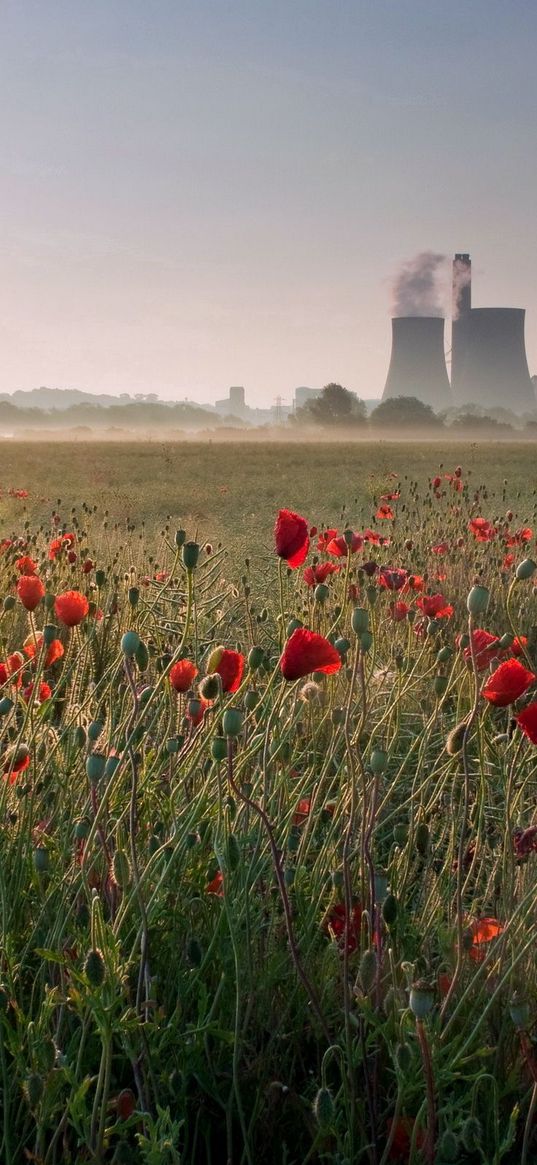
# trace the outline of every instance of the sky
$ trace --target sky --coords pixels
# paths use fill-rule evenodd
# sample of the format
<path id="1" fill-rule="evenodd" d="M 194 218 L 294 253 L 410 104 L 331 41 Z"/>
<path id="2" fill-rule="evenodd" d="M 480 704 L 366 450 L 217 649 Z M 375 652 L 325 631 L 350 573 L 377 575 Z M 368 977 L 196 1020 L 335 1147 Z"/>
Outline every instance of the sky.
<path id="1" fill-rule="evenodd" d="M 421 251 L 472 253 L 474 306 L 526 306 L 526 338 L 530 372 L 537 372 L 536 217 L 537 178 L 535 61 L 537 42 L 537 5 L 531 0 L 183 0 L 3 0 L 0 17 L 0 392 L 44 386 L 100 392 L 155 392 L 163 398 L 213 401 L 226 395 L 230 384 L 244 384 L 249 404 L 268 407 L 279 396 L 290 402 L 295 387 L 337 381 L 366 399 L 381 396 L 390 356 L 390 286 L 399 265 Z"/>

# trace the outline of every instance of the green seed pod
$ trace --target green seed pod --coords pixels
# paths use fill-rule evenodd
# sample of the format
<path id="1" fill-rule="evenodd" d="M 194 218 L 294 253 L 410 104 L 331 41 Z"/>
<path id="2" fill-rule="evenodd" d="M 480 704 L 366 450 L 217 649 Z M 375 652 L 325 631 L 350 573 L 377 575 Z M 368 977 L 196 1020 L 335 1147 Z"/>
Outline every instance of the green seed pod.
<path id="1" fill-rule="evenodd" d="M 296 618 L 292 618 L 287 624 L 286 633 L 286 637 L 288 638 L 292 635 L 294 631 L 303 627 L 302 621 Z"/>
<path id="2" fill-rule="evenodd" d="M 472 615 L 481 615 L 487 612 L 490 598 L 490 593 L 487 587 L 479 585 L 474 585 L 467 596 L 467 610 Z"/>
<path id="3" fill-rule="evenodd" d="M 193 541 L 189 541 L 183 543 L 182 550 L 182 559 L 185 569 L 189 572 L 193 571 L 196 567 L 198 562 L 200 549 L 199 544 Z"/>
<path id="4" fill-rule="evenodd" d="M 244 701 L 245 709 L 249 712 L 254 710 L 259 702 L 260 698 L 260 693 L 254 689 L 249 689 L 245 694 Z"/>
<path id="5" fill-rule="evenodd" d="M 128 600 L 131 607 L 134 608 L 138 605 L 140 594 L 139 588 L 135 586 L 131 586 L 128 591 Z"/>
<path id="6" fill-rule="evenodd" d="M 403 1075 L 407 1075 L 411 1070 L 413 1062 L 412 1050 L 409 1044 L 403 1042 L 397 1045 L 395 1051 L 395 1057 L 398 1069 Z"/>
<path id="7" fill-rule="evenodd" d="M 13 610 L 15 606 L 16 601 L 14 595 L 6 595 L 3 601 L 3 610 L 6 612 Z"/>
<path id="8" fill-rule="evenodd" d="M 80 749 L 84 747 L 86 743 L 86 731 L 82 725 L 78 725 L 75 730 L 75 742 L 76 746 Z"/>
<path id="9" fill-rule="evenodd" d="M 291 887 L 294 885 L 295 877 L 295 868 L 292 866 L 286 866 L 284 870 L 284 882 L 287 887 Z"/>
<path id="10" fill-rule="evenodd" d="M 97 988 L 101 987 L 105 980 L 106 974 L 105 962 L 101 951 L 97 948 L 90 950 L 86 958 L 84 968 L 86 976 L 92 987 Z"/>
<path id="11" fill-rule="evenodd" d="M 369 766 L 373 775 L 380 775 L 385 772 L 388 762 L 388 754 L 383 750 L 376 748 L 371 753 Z"/>
<path id="12" fill-rule="evenodd" d="M 185 544 L 186 538 L 186 531 L 183 529 L 177 529 L 175 533 L 174 539 L 175 543 L 177 549 L 179 549 Z"/>
<path id="13" fill-rule="evenodd" d="M 13 709 L 14 705 L 14 701 L 5 695 L 0 701 L 0 716 L 7 715 Z"/>
<path id="14" fill-rule="evenodd" d="M 532 559 L 525 559 L 516 567 L 516 579 L 519 581 L 525 581 L 532 577 L 537 569 L 537 565 Z"/>
<path id="15" fill-rule="evenodd" d="M 372 645 L 373 641 L 373 637 L 370 631 L 366 630 L 360 635 L 359 639 L 361 650 L 365 652 L 369 651 Z"/>
<path id="16" fill-rule="evenodd" d="M 27 1076 L 24 1085 L 24 1090 L 29 1107 L 33 1111 L 37 1108 L 44 1094 L 44 1082 L 42 1076 L 36 1073 L 32 1073 Z"/>
<path id="17" fill-rule="evenodd" d="M 88 837 L 91 827 L 91 823 L 88 817 L 84 817 L 75 822 L 74 831 L 75 840 L 84 840 Z"/>
<path id="18" fill-rule="evenodd" d="M 129 859 L 125 850 L 117 849 L 113 857 L 112 867 L 114 880 L 121 889 L 125 889 L 130 885 L 131 877 L 131 871 Z"/>
<path id="19" fill-rule="evenodd" d="M 143 687 L 138 696 L 140 708 L 144 708 L 149 702 L 154 691 L 153 685 L 148 685 Z M 142 725 L 140 725 L 140 738 L 142 739 L 145 731 Z"/>
<path id="20" fill-rule="evenodd" d="M 473 1153 L 480 1150 L 483 1140 L 483 1129 L 480 1121 L 475 1116 L 470 1116 L 464 1121 L 461 1131 L 461 1139 L 464 1149 L 469 1153 Z"/>
<path id="21" fill-rule="evenodd" d="M 194 967 L 199 967 L 202 962 L 203 955 L 201 946 L 197 938 L 191 937 L 187 944 L 187 958 L 190 964 Z"/>
<path id="22" fill-rule="evenodd" d="M 96 742 L 99 738 L 104 730 L 104 725 L 103 721 L 96 721 L 91 722 L 88 727 L 87 731 L 87 735 L 88 739 L 92 742 Z"/>
<path id="23" fill-rule="evenodd" d="M 180 748 L 180 741 L 178 737 L 172 737 L 167 739 L 166 746 L 166 750 L 169 755 L 174 755 L 178 753 Z"/>
<path id="24" fill-rule="evenodd" d="M 47 623 L 43 629 L 43 642 L 46 647 L 50 646 L 54 640 L 58 637 L 58 628 L 55 624 Z"/>
<path id="25" fill-rule="evenodd" d="M 397 823 L 394 827 L 393 831 L 394 841 L 400 848 L 404 848 L 408 840 L 408 833 L 409 833 L 407 825 L 403 823 Z"/>
<path id="26" fill-rule="evenodd" d="M 150 659 L 148 647 L 143 641 L 140 641 L 139 645 L 136 651 L 135 656 L 136 663 L 140 672 L 144 672 L 148 669 Z"/>
<path id="27" fill-rule="evenodd" d="M 104 774 L 107 779 L 111 778 L 114 774 L 121 762 L 121 758 L 116 754 L 111 754 L 107 757 L 105 767 Z"/>
<path id="28" fill-rule="evenodd" d="M 467 729 L 467 722 L 465 719 L 455 726 L 450 732 L 446 740 L 446 750 L 449 756 L 456 756 L 462 749 Z"/>
<path id="29" fill-rule="evenodd" d="M 470 639 L 469 634 L 465 632 L 465 633 L 461 634 L 459 642 L 459 646 L 461 651 L 466 650 L 470 645 Z"/>
<path id="30" fill-rule="evenodd" d="M 86 761 L 86 774 L 91 785 L 96 786 L 104 775 L 106 763 L 106 757 L 103 753 L 94 752 L 89 755 Z"/>
<path id="31" fill-rule="evenodd" d="M 124 655 L 128 658 L 134 658 L 140 644 L 140 637 L 137 632 L 133 630 L 125 632 L 121 640 L 121 649 Z"/>
<path id="32" fill-rule="evenodd" d="M 331 1131 L 334 1125 L 335 1117 L 335 1105 L 330 1089 L 323 1087 L 318 1091 L 313 1104 L 313 1111 L 315 1120 L 319 1129 L 323 1133 L 327 1133 Z"/>
<path id="33" fill-rule="evenodd" d="M 376 953 L 372 948 L 364 952 L 360 961 L 359 977 L 362 988 L 365 994 L 369 993 L 373 987 L 376 979 L 377 961 Z"/>
<path id="34" fill-rule="evenodd" d="M 224 735 L 228 737 L 236 737 L 241 733 L 243 726 L 243 717 L 241 711 L 235 708 L 227 708 L 224 713 L 222 724 Z"/>
<path id="35" fill-rule="evenodd" d="M 457 1137 L 452 1131 L 448 1129 L 441 1136 L 438 1143 L 438 1160 L 445 1164 L 457 1161 L 459 1154 L 459 1142 Z"/>
<path id="36" fill-rule="evenodd" d="M 416 848 L 421 857 L 426 857 L 429 849 L 430 835 L 429 828 L 425 822 L 419 822 L 415 831 L 415 840 Z"/>
<path id="37" fill-rule="evenodd" d="M 398 909 L 398 905 L 396 897 L 390 892 L 386 897 L 383 904 L 382 909 L 383 920 L 388 927 L 390 927 L 394 925 L 397 919 Z"/>
<path id="38" fill-rule="evenodd" d="M 214 738 L 211 743 L 211 753 L 213 760 L 220 762 L 226 759 L 227 753 L 227 741 L 225 737 L 218 736 Z"/>
<path id="39" fill-rule="evenodd" d="M 207 701 L 215 701 L 222 695 L 222 681 L 220 675 L 216 672 L 203 677 L 198 686 L 198 690 L 201 697 Z"/>
<path id="40" fill-rule="evenodd" d="M 232 821 L 236 815 L 236 804 L 235 799 L 231 796 L 227 796 L 225 803 L 225 807 L 229 817 Z"/>
<path id="41" fill-rule="evenodd" d="M 34 868 L 38 874 L 43 874 L 49 871 L 50 865 L 50 858 L 48 850 L 43 847 L 36 847 L 33 852 L 33 856 Z"/>
<path id="42" fill-rule="evenodd" d="M 251 671 L 257 670 L 262 666 L 264 655 L 264 651 L 262 647 L 258 646 L 252 646 L 248 655 L 248 666 Z"/>
<path id="43" fill-rule="evenodd" d="M 344 875 L 342 870 L 334 870 L 331 874 L 331 878 L 332 886 L 337 889 L 342 888 L 344 884 Z"/>
<path id="44" fill-rule="evenodd" d="M 375 606 L 378 596 L 378 590 L 376 586 L 372 584 L 366 587 L 365 592 L 366 596 L 371 607 Z"/>
<path id="45" fill-rule="evenodd" d="M 330 593 L 329 589 L 326 584 L 318 583 L 314 589 L 314 600 L 316 603 L 323 604 L 328 599 Z"/>
<path id="46" fill-rule="evenodd" d="M 102 569 L 97 569 L 95 574 L 95 578 L 96 584 L 99 589 L 105 585 L 106 581 L 106 572 Z"/>
<path id="47" fill-rule="evenodd" d="M 227 865 L 230 870 L 233 871 L 239 866 L 241 856 L 239 843 L 235 834 L 229 832 L 226 845 L 226 853 Z"/>
<path id="48" fill-rule="evenodd" d="M 453 654 L 453 649 L 448 645 L 446 645 L 438 651 L 436 658 L 436 662 L 440 664 L 445 663 L 449 661 Z"/>
<path id="49" fill-rule="evenodd" d="M 436 675 L 433 684 L 434 692 L 437 698 L 441 698 L 447 690 L 448 684 L 448 677 L 441 675 Z"/>
<path id="50" fill-rule="evenodd" d="M 186 848 L 191 850 L 200 841 L 200 837 L 197 833 L 189 832 L 186 836 L 185 840 Z"/>
<path id="51" fill-rule="evenodd" d="M 354 633 L 358 636 L 369 629 L 369 611 L 365 608 L 357 607 L 353 609 L 351 623 Z"/>
<path id="52" fill-rule="evenodd" d="M 346 637 L 341 637 L 336 639 L 334 645 L 340 656 L 344 660 L 350 649 L 351 645 L 350 641 Z"/>
<path id="53" fill-rule="evenodd" d="M 412 1012 L 416 1018 L 422 1020 L 429 1014 L 432 1009 L 434 1002 L 434 991 L 430 984 L 423 980 L 419 980 L 412 985 L 410 990 L 409 1005 Z"/>

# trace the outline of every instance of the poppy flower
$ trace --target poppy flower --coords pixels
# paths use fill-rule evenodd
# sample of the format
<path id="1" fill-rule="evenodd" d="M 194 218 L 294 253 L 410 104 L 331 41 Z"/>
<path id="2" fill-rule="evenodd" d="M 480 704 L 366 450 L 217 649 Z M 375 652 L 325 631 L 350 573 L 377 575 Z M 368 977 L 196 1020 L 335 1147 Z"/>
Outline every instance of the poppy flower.
<path id="1" fill-rule="evenodd" d="M 38 688 L 37 699 L 38 703 L 41 703 L 46 700 L 49 699 L 52 694 L 52 690 L 49 684 L 45 681 L 41 681 Z M 34 684 L 32 681 L 23 691 L 24 699 L 28 702 L 34 689 Z"/>
<path id="2" fill-rule="evenodd" d="M 537 745 L 537 702 L 532 702 L 523 709 L 515 718 L 522 731 L 533 744 Z"/>
<path id="3" fill-rule="evenodd" d="M 485 542 L 492 541 L 496 535 L 496 528 L 483 517 L 477 517 L 470 520 L 468 524 L 468 528 L 473 534 L 477 542 Z"/>
<path id="4" fill-rule="evenodd" d="M 378 563 L 373 560 L 370 560 L 361 564 L 361 568 L 367 576 L 370 578 L 374 576 L 378 569 Z"/>
<path id="5" fill-rule="evenodd" d="M 393 591 L 400 591 L 405 587 L 408 581 L 408 571 L 403 568 L 393 568 L 386 566 L 381 566 L 379 574 L 379 581 L 381 586 Z"/>
<path id="6" fill-rule="evenodd" d="M 21 575 L 28 576 L 35 574 L 37 563 L 28 555 L 24 555 L 15 562 L 18 570 Z"/>
<path id="7" fill-rule="evenodd" d="M 223 879 L 223 875 L 221 871 L 218 871 L 213 879 L 209 882 L 205 888 L 205 893 L 223 897 L 224 892 Z"/>
<path id="8" fill-rule="evenodd" d="M 335 903 L 331 908 L 323 923 L 324 930 L 335 939 L 341 951 L 346 949 L 348 953 L 352 953 L 357 949 L 360 938 L 362 911 L 361 905 L 357 903 L 352 906 L 350 918 L 347 914 L 344 903 Z"/>
<path id="9" fill-rule="evenodd" d="M 237 692 L 241 683 L 243 669 L 245 671 L 245 659 L 240 651 L 234 651 L 230 648 L 219 648 L 220 654 L 216 662 L 211 655 L 211 672 L 217 671 L 221 681 L 222 691 L 227 692 Z"/>
<path id="10" fill-rule="evenodd" d="M 56 662 L 63 657 L 65 649 L 63 645 L 59 639 L 54 639 L 47 647 L 44 664 L 45 668 L 51 666 Z M 32 635 L 24 644 L 24 652 L 29 659 L 33 659 L 41 649 L 43 642 L 43 637 L 40 633 L 36 638 L 35 643 Z"/>
<path id="11" fill-rule="evenodd" d="M 487 681 L 482 691 L 482 696 L 495 706 L 505 707 L 512 703 L 522 695 L 529 688 L 536 678 L 535 674 L 529 671 L 515 658 L 511 658 L 500 664 Z"/>
<path id="12" fill-rule="evenodd" d="M 28 575 L 22 575 L 18 580 L 16 588 L 19 599 L 27 611 L 31 612 L 35 610 L 45 593 L 45 587 L 41 580 L 33 573 Z"/>
<path id="13" fill-rule="evenodd" d="M 505 545 L 507 546 L 522 545 L 530 541 L 533 536 L 533 530 L 528 527 L 517 530 L 513 533 L 507 533 L 505 537 Z"/>
<path id="14" fill-rule="evenodd" d="M 313 566 L 306 567 L 303 573 L 303 577 L 309 588 L 325 582 L 328 576 L 339 571 L 340 567 L 333 563 L 327 562 L 317 564 Z"/>
<path id="15" fill-rule="evenodd" d="M 403 601 L 397 601 L 390 604 L 390 613 L 394 621 L 397 622 L 403 621 L 406 617 L 410 609 L 409 605 Z"/>
<path id="16" fill-rule="evenodd" d="M 28 747 L 24 743 L 7 754 L 4 760 L 3 770 L 5 779 L 9 776 L 9 783 L 14 784 L 18 775 L 29 767 L 30 761 L 30 753 Z"/>
<path id="17" fill-rule="evenodd" d="M 486 956 L 488 943 L 500 935 L 504 929 L 503 925 L 494 918 L 490 917 L 473 920 L 468 928 L 466 940 L 468 944 L 467 948 L 469 957 L 475 962 L 482 962 Z"/>
<path id="18" fill-rule="evenodd" d="M 196 665 L 191 661 L 187 659 L 183 659 L 176 662 L 171 668 L 169 674 L 169 681 L 174 690 L 178 693 L 183 693 L 189 690 L 198 671 Z"/>
<path id="19" fill-rule="evenodd" d="M 375 515 L 376 519 L 385 520 L 392 520 L 395 518 L 395 514 L 391 506 L 387 504 L 381 504 L 378 508 Z"/>
<path id="20" fill-rule="evenodd" d="M 279 557 L 287 562 L 288 566 L 294 569 L 302 565 L 306 558 L 309 548 L 309 531 L 308 524 L 304 518 L 292 511 L 285 509 L 279 511 L 274 530 L 276 553 Z"/>
<path id="21" fill-rule="evenodd" d="M 55 600 L 54 608 L 57 617 L 61 623 L 68 627 L 77 626 L 88 613 L 89 607 L 88 598 L 78 591 L 70 590 L 58 595 Z"/>
<path id="22" fill-rule="evenodd" d="M 513 836 L 513 847 L 516 858 L 522 858 L 533 852 L 537 852 L 537 825 L 533 825 L 523 830 L 519 828 L 514 831 Z"/>
<path id="23" fill-rule="evenodd" d="M 502 570 L 508 571 L 513 565 L 515 561 L 515 556 L 512 552 L 505 555 L 502 564 Z"/>
<path id="24" fill-rule="evenodd" d="M 341 535 L 330 540 L 326 547 L 326 551 L 336 557 L 346 557 L 351 554 L 353 554 L 362 549 L 364 542 L 363 536 L 359 533 L 351 532 L 350 540 L 348 543 L 345 535 Z"/>
<path id="25" fill-rule="evenodd" d="M 395 501 L 399 500 L 400 496 L 400 491 L 395 491 L 386 493 L 380 496 L 380 501 L 390 501 L 395 500 Z"/>
<path id="26" fill-rule="evenodd" d="M 421 596 L 417 601 L 417 605 L 428 618 L 449 618 L 453 613 L 454 607 L 447 603 L 443 595 L 439 594 L 429 596 Z"/>
<path id="27" fill-rule="evenodd" d="M 431 481 L 431 488 L 435 491 L 439 489 L 442 483 L 442 481 L 441 477 L 437 475 Z"/>
<path id="28" fill-rule="evenodd" d="M 293 814 L 292 819 L 292 824 L 298 826 L 303 824 L 310 812 L 311 803 L 309 798 L 304 798 L 299 801 Z"/>
<path id="29" fill-rule="evenodd" d="M 22 683 L 21 673 L 25 663 L 24 657 L 21 652 L 16 651 L 8 656 L 5 665 L 7 676 L 19 689 Z"/>
<path id="30" fill-rule="evenodd" d="M 305 628 L 297 628 L 286 642 L 280 661 L 280 669 L 285 679 L 291 681 L 305 676 L 315 671 L 329 674 L 336 672 L 341 668 L 341 657 L 333 645 L 324 637 Z"/>
<path id="31" fill-rule="evenodd" d="M 476 665 L 478 671 L 483 671 L 488 667 L 492 659 L 496 653 L 495 648 L 499 641 L 499 637 L 490 633 L 485 630 L 480 628 L 475 628 L 472 633 L 472 641 Z M 464 649 L 463 654 L 464 660 L 471 665 L 472 661 L 472 648 L 469 646 Z"/>
<path id="32" fill-rule="evenodd" d="M 94 562 L 90 559 L 86 559 L 82 565 L 82 569 L 83 573 L 88 574 L 94 569 Z"/>
<path id="33" fill-rule="evenodd" d="M 115 1105 L 118 1117 L 122 1121 L 128 1120 L 133 1114 L 136 1108 L 136 1101 L 132 1090 L 127 1088 L 122 1090 L 119 1094 L 116 1100 Z"/>
<path id="34" fill-rule="evenodd" d="M 319 535 L 317 543 L 317 548 L 320 553 L 326 551 L 329 542 L 336 537 L 338 533 L 337 529 L 328 529 Z"/>
<path id="35" fill-rule="evenodd" d="M 403 1163 L 408 1162 L 413 1138 L 418 1150 L 424 1147 L 426 1138 L 425 1131 L 419 1127 L 414 1138 L 414 1131 L 415 1119 L 408 1117 L 399 1117 L 396 1122 L 390 1121 L 388 1126 L 390 1135 L 393 1133 L 389 1156 L 390 1161 Z"/>
<path id="36" fill-rule="evenodd" d="M 449 550 L 449 542 L 441 542 L 431 546 L 431 552 L 438 556 L 442 556 L 446 554 Z"/>
<path id="37" fill-rule="evenodd" d="M 380 535 L 378 533 L 367 528 L 363 534 L 364 541 L 372 545 L 379 545 L 387 541 Z"/>
<path id="38" fill-rule="evenodd" d="M 67 533 L 52 540 L 49 545 L 49 553 L 48 555 L 50 560 L 55 560 L 61 552 L 63 550 L 69 550 L 76 541 L 76 535 L 73 533 Z"/>

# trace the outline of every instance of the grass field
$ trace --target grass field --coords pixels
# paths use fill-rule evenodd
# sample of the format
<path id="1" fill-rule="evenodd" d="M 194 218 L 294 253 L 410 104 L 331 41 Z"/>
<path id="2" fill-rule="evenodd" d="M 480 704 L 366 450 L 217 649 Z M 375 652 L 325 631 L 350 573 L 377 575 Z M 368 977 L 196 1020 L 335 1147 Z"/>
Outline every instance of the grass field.
<path id="1" fill-rule="evenodd" d="M 167 445 L 13 445 L 3 445 L 0 582 L 0 1165 L 389 1165 L 531 1165 L 537 1155 L 537 918 L 537 633 L 536 464 L 526 447 Z"/>

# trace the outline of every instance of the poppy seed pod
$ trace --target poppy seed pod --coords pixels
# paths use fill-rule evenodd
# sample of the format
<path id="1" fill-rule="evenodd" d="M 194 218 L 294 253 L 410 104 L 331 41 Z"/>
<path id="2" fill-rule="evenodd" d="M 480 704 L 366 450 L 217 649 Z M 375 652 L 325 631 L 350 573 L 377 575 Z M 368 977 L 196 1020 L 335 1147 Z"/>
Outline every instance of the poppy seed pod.
<path id="1" fill-rule="evenodd" d="M 104 725 L 103 721 L 97 720 L 91 722 L 88 727 L 87 732 L 87 736 L 90 741 L 95 742 L 99 738 L 102 733 L 104 729 Z"/>
<path id="2" fill-rule="evenodd" d="M 388 761 L 388 755 L 383 749 L 373 749 L 370 758 L 370 766 L 371 772 L 375 775 L 381 775 L 386 769 Z"/>
<path id="3" fill-rule="evenodd" d="M 14 706 L 14 702 L 7 696 L 0 699 L 0 716 L 6 715 L 11 711 Z"/>
<path id="4" fill-rule="evenodd" d="M 373 641 L 373 635 L 368 629 L 362 632 L 359 638 L 361 650 L 365 652 L 369 651 L 372 645 Z"/>
<path id="5" fill-rule="evenodd" d="M 42 874 L 48 872 L 50 865 L 50 858 L 48 850 L 43 847 L 37 847 L 33 853 L 34 868 L 38 874 Z"/>
<path id="6" fill-rule="evenodd" d="M 254 689 L 250 689 L 245 693 L 244 702 L 245 708 L 247 712 L 253 711 L 259 702 L 260 698 L 260 693 Z"/>
<path id="7" fill-rule="evenodd" d="M 140 671 L 142 672 L 146 670 L 149 664 L 149 652 L 148 648 L 144 642 L 140 641 L 139 645 L 136 651 L 135 656 L 136 663 Z"/>
<path id="8" fill-rule="evenodd" d="M 179 549 L 185 544 L 186 538 L 186 531 L 182 529 L 178 529 L 175 533 L 175 539 L 174 537 L 176 547 Z"/>
<path id="9" fill-rule="evenodd" d="M 129 588 L 128 595 L 128 600 L 131 607 L 136 607 L 139 600 L 140 592 L 138 587 L 133 586 Z"/>
<path id="10" fill-rule="evenodd" d="M 323 604 L 329 596 L 329 589 L 324 583 L 318 583 L 314 590 L 314 598 L 315 602 Z"/>
<path id="11" fill-rule="evenodd" d="M 419 980 L 412 985 L 410 990 L 409 1003 L 410 1008 L 416 1019 L 422 1020 L 431 1012 L 434 1002 L 434 991 L 430 984 L 424 980 Z"/>
<path id="12" fill-rule="evenodd" d="M 108 778 L 112 777 L 120 764 L 120 758 L 117 754 L 112 754 L 108 756 L 106 761 L 104 774 Z"/>
<path id="13" fill-rule="evenodd" d="M 351 645 L 349 640 L 343 637 L 335 639 L 334 645 L 340 656 L 344 659 L 350 649 Z"/>
<path id="14" fill-rule="evenodd" d="M 367 586 L 365 591 L 368 601 L 373 608 L 377 600 L 378 596 L 378 592 L 377 588 L 373 585 Z"/>
<path id="15" fill-rule="evenodd" d="M 264 656 L 264 651 L 262 647 L 258 646 L 253 646 L 250 650 L 248 657 L 248 665 L 250 670 L 254 671 L 260 668 L 262 664 Z"/>
<path id="16" fill-rule="evenodd" d="M 227 742 L 225 738 L 226 737 L 218 736 L 211 741 L 211 754 L 214 761 L 221 762 L 226 758 L 227 752 Z"/>
<path id="17" fill-rule="evenodd" d="M 302 628 L 303 626 L 302 621 L 296 618 L 292 618 L 287 624 L 286 633 L 286 637 L 290 638 L 294 631 Z"/>
<path id="18" fill-rule="evenodd" d="M 448 662 L 451 657 L 453 653 L 453 649 L 448 644 L 439 650 L 436 657 L 436 663 L 444 663 Z"/>
<path id="19" fill-rule="evenodd" d="M 357 607 L 353 610 L 351 622 L 353 630 L 358 637 L 369 628 L 369 611 L 365 608 Z"/>
<path id="20" fill-rule="evenodd" d="M 530 1024 L 530 1010 L 528 1002 L 525 996 L 519 992 L 515 992 L 510 1002 L 509 1007 L 510 1016 L 513 1023 L 516 1028 L 526 1030 Z"/>
<path id="21" fill-rule="evenodd" d="M 47 610 L 52 610 L 54 606 L 56 597 L 53 592 L 47 592 L 44 597 L 43 601 L 44 605 Z"/>
<path id="22" fill-rule="evenodd" d="M 448 677 L 443 675 L 437 675 L 434 679 L 433 684 L 434 692 L 436 697 L 440 698 L 444 695 L 447 690 L 448 684 Z"/>
<path id="23" fill-rule="evenodd" d="M 86 761 L 86 774 L 91 785 L 96 786 L 104 775 L 106 762 L 106 758 L 104 754 L 95 752 L 89 755 Z"/>
<path id="24" fill-rule="evenodd" d="M 489 589 L 481 585 L 474 585 L 467 596 L 467 609 L 470 615 L 480 615 L 486 613 L 489 604 L 490 594 Z"/>
<path id="25" fill-rule="evenodd" d="M 106 580 L 106 572 L 102 569 L 98 569 L 95 574 L 95 578 L 96 584 L 98 588 L 102 588 L 105 584 Z"/>
<path id="26" fill-rule="evenodd" d="M 12 611 L 15 606 L 15 597 L 12 595 L 7 595 L 3 601 L 3 609 L 5 612 Z"/>
<path id="27" fill-rule="evenodd" d="M 129 631 L 125 632 L 121 640 L 121 649 L 124 655 L 128 658 L 133 658 L 138 650 L 140 643 L 140 638 L 137 632 L 130 629 Z"/>
<path id="28" fill-rule="evenodd" d="M 193 541 L 188 541 L 183 544 L 182 549 L 182 558 L 183 564 L 187 571 L 190 572 L 196 568 L 198 562 L 200 549 L 199 544 Z"/>
<path id="29" fill-rule="evenodd" d="M 457 1161 L 459 1154 L 459 1142 L 457 1136 L 448 1128 L 442 1135 L 438 1144 L 438 1148 L 439 1160 L 443 1162 L 449 1163 Z"/>
<path id="30" fill-rule="evenodd" d="M 242 730 L 243 724 L 243 717 L 241 711 L 235 708 L 228 708 L 224 713 L 222 724 L 223 732 L 226 737 L 235 737 L 239 735 Z"/>
<path id="31" fill-rule="evenodd" d="M 525 581 L 532 577 L 537 569 L 537 565 L 532 559 L 525 559 L 516 567 L 516 579 L 519 581 Z"/>

